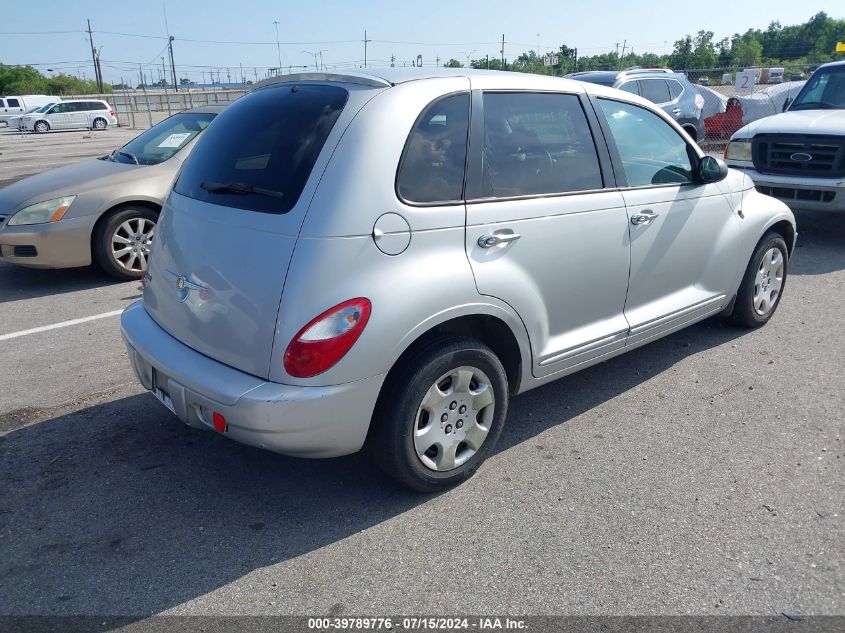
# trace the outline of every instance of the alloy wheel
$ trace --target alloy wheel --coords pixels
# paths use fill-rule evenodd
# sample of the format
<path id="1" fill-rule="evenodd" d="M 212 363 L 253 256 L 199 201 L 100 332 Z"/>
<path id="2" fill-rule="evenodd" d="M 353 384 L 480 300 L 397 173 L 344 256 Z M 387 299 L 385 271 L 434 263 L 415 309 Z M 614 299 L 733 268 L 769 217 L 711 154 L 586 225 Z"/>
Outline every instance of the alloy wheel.
<path id="1" fill-rule="evenodd" d="M 753 306 L 758 315 L 764 316 L 769 313 L 776 305 L 783 283 L 785 267 L 785 259 L 780 249 L 772 247 L 764 255 L 756 274 L 753 295 Z"/>
<path id="2" fill-rule="evenodd" d="M 155 230 L 155 223 L 148 219 L 139 217 L 128 219 L 118 226 L 111 238 L 111 253 L 114 260 L 121 268 L 133 273 L 139 273 L 145 271 L 147 267 L 147 261 Z"/>

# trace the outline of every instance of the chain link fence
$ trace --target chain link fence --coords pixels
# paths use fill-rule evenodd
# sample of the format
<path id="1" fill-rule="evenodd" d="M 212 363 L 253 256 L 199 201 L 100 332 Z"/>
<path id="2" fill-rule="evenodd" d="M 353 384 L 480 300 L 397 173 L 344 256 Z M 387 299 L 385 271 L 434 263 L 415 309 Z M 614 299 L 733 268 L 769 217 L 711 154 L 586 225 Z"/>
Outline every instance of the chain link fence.
<path id="1" fill-rule="evenodd" d="M 704 99 L 702 115 L 706 134 L 698 143 L 707 153 L 722 157 L 726 143 L 735 132 L 751 122 L 780 113 L 795 97 L 803 86 L 809 73 L 807 68 L 720 68 L 683 71 Z M 743 70 L 754 77 L 752 81 L 746 81 L 742 74 Z"/>

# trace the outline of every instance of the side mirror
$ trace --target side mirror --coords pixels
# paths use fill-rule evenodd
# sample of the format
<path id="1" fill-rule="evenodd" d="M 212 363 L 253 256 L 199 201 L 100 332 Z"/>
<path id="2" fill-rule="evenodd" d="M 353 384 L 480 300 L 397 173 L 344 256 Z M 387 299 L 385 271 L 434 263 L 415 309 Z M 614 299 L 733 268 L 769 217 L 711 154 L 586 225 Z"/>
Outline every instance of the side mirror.
<path id="1" fill-rule="evenodd" d="M 786 112 L 788 108 L 791 104 L 792 103 L 792 99 L 791 97 L 787 97 L 784 102 L 782 109 L 782 112 Z"/>
<path id="2" fill-rule="evenodd" d="M 703 183 L 714 183 L 725 179 L 728 174 L 728 167 L 722 160 L 709 156 L 705 156 L 698 162 L 697 173 L 699 181 Z"/>

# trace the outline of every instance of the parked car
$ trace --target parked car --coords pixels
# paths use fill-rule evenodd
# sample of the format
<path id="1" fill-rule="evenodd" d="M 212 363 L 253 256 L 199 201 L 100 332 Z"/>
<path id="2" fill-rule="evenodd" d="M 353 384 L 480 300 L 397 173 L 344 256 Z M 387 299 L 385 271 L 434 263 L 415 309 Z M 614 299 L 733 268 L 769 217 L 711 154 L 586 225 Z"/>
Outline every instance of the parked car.
<path id="1" fill-rule="evenodd" d="M 21 114 L 9 117 L 6 121 L 8 127 L 16 129 L 20 129 L 23 116 L 34 113 L 47 111 L 54 103 L 48 103 L 39 107 L 34 107 Z"/>
<path id="2" fill-rule="evenodd" d="M 702 86 L 709 86 L 710 84 L 710 80 L 708 76 L 703 76 L 699 78 L 697 83 Z"/>
<path id="3" fill-rule="evenodd" d="M 64 268 L 90 265 L 95 260 L 107 273 L 119 279 L 138 279 L 144 271 L 160 208 L 174 177 L 198 136 L 221 110 L 223 106 L 207 106 L 175 114 L 148 130 L 107 156 L 44 172 L 0 189 L 0 260 L 24 266 L 40 268 Z"/>
<path id="4" fill-rule="evenodd" d="M 795 237 L 794 217 L 784 204 L 756 192 L 748 178 L 702 152 L 661 109 L 630 93 L 559 78 L 496 71 L 394 68 L 370 74 L 288 75 L 270 80 L 221 112 L 186 160 L 161 213 L 141 299 L 123 312 L 121 324 L 131 363 L 142 385 L 186 424 L 273 451 L 307 457 L 341 456 L 367 447 L 376 463 L 413 489 L 432 490 L 464 480 L 491 454 L 506 418 L 509 397 L 607 359 L 713 315 L 725 314 L 752 328 L 768 322 L 778 306 Z"/>
<path id="5" fill-rule="evenodd" d="M 22 95 L 16 96 L 0 97 L 0 122 L 8 122 L 9 118 L 20 115 L 26 112 L 50 103 L 55 103 L 61 101 L 61 97 L 41 95 Z"/>
<path id="6" fill-rule="evenodd" d="M 814 72 L 794 99 L 784 104 L 785 112 L 755 121 L 739 129 L 731 138 L 725 154 L 728 164 L 745 172 L 754 181 L 758 190 L 786 202 L 793 209 L 845 211 L 845 61 L 822 65 Z"/>
<path id="7" fill-rule="evenodd" d="M 778 84 L 783 82 L 784 80 L 785 69 L 782 67 L 770 67 L 768 75 L 768 83 L 773 84 Z"/>
<path id="8" fill-rule="evenodd" d="M 571 74 L 567 76 L 581 81 L 614 87 L 643 97 L 656 104 L 680 124 L 683 129 L 696 141 L 704 138 L 704 120 L 702 116 L 703 98 L 683 73 L 676 73 L 669 69 L 647 69 L 635 68 L 624 71 L 589 71 Z"/>
<path id="9" fill-rule="evenodd" d="M 53 130 L 85 129 L 104 130 L 110 125 L 117 125 L 117 119 L 114 109 L 104 100 L 68 100 L 55 104 L 44 112 L 35 113 L 24 116 L 21 120 L 22 128 L 27 131 L 32 131 L 41 133 Z"/>

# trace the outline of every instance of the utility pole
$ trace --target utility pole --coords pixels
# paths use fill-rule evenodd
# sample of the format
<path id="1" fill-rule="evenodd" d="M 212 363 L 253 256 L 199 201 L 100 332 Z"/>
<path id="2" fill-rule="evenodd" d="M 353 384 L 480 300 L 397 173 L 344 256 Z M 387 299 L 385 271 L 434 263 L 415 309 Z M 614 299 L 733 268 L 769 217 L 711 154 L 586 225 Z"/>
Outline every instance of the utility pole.
<path id="1" fill-rule="evenodd" d="M 395 67 L 395 56 L 393 53 L 391 56 L 391 61 L 390 65 L 391 67 Z"/>
<path id="2" fill-rule="evenodd" d="M 578 51 L 577 46 L 574 50 L 574 67 L 573 72 L 578 72 Z"/>
<path id="3" fill-rule="evenodd" d="M 243 71 L 243 67 L 242 63 L 239 63 L 240 67 L 241 81 L 242 88 L 245 84 L 244 74 Z"/>
<path id="4" fill-rule="evenodd" d="M 627 40 L 626 38 L 623 42 L 622 52 L 621 59 L 624 59 Z"/>
<path id="5" fill-rule="evenodd" d="M 96 68 L 99 80 L 98 87 L 99 93 L 102 94 L 104 89 L 103 86 L 104 85 L 101 67 L 100 62 L 100 56 L 102 48 L 103 47 L 99 47 L 96 51 Z"/>
<path id="6" fill-rule="evenodd" d="M 364 35 L 364 41 L 363 39 L 364 47 L 364 68 L 367 68 L 367 46 L 370 41 L 373 41 L 367 38 L 367 32 L 365 28 Z"/>
<path id="7" fill-rule="evenodd" d="M 166 87 L 167 79 L 167 73 L 165 64 L 165 60 L 164 56 L 161 56 L 162 66 L 162 82 Z"/>
<path id="8" fill-rule="evenodd" d="M 440 59 L 439 55 L 437 55 L 436 60 L 436 66 L 439 67 L 440 67 Z"/>
<path id="9" fill-rule="evenodd" d="M 281 61 L 280 48 L 278 30 L 279 21 L 275 20 L 273 23 L 275 27 L 277 49 L 279 74 L 281 74 Z"/>
<path id="10" fill-rule="evenodd" d="M 505 57 L 504 53 L 505 49 L 505 36 L 503 33 L 502 37 L 501 56 L 501 58 L 502 70 L 506 70 L 505 65 Z"/>
<path id="11" fill-rule="evenodd" d="M 231 84 L 231 77 L 230 70 L 227 66 L 227 83 Z"/>
<path id="12" fill-rule="evenodd" d="M 170 60 L 171 64 L 172 80 L 173 80 L 174 90 L 178 92 L 178 87 L 177 78 L 175 70 L 175 66 L 173 50 L 173 46 L 174 36 L 170 35 L 168 44 Z"/>
<path id="13" fill-rule="evenodd" d="M 87 31 L 89 36 L 89 41 L 91 49 L 93 63 L 95 76 L 99 92 L 102 93 L 102 80 L 98 68 L 98 63 L 97 54 L 93 43 L 93 39 L 90 22 L 90 19 L 87 20 L 88 27 Z"/>

